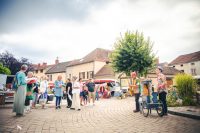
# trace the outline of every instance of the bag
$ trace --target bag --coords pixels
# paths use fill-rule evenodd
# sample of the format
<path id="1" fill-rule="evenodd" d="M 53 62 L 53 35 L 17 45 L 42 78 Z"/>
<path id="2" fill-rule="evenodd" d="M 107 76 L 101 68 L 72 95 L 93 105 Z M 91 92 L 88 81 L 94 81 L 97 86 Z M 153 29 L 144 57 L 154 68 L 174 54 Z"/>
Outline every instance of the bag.
<path id="1" fill-rule="evenodd" d="M 14 91 L 18 91 L 17 90 L 19 86 L 18 87 L 18 82 L 17 77 L 18 73 L 16 73 L 16 76 L 15 74 L 14 79 L 12 84 L 12 88 Z"/>

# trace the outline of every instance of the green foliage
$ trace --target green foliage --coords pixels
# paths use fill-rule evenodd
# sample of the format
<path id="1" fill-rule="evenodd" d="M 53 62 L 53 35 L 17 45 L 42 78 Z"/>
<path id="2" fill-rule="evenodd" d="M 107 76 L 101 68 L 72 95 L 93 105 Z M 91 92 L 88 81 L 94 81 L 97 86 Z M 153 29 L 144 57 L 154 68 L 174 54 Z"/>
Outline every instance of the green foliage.
<path id="1" fill-rule="evenodd" d="M 127 74 L 128 76 L 130 73 L 130 71 L 136 71 L 140 73 L 141 74 L 146 74 L 149 69 L 153 68 L 154 64 L 154 55 L 152 52 L 153 44 L 148 37 L 148 39 L 145 39 L 142 33 L 138 33 L 137 30 L 134 34 L 134 32 L 126 32 L 124 36 L 116 42 L 114 46 L 114 50 L 110 56 L 112 66 L 116 73 L 117 72 L 123 72 Z"/>
<path id="2" fill-rule="evenodd" d="M 11 72 L 6 66 L 5 68 L 1 62 L 0 65 L 0 74 L 4 74 L 9 75 L 11 74 Z"/>
<path id="3" fill-rule="evenodd" d="M 194 100 L 192 98 L 188 97 L 184 97 L 183 100 L 183 105 L 186 106 L 195 106 L 196 104 Z"/>
<path id="4" fill-rule="evenodd" d="M 196 80 L 194 79 L 193 78 L 191 75 L 185 74 L 177 74 L 175 77 L 175 81 L 177 88 L 177 92 L 178 90 L 179 95 L 183 100 L 187 97 L 186 101 L 188 101 L 188 97 L 189 98 L 193 99 L 192 98 L 195 93 L 196 86 L 197 84 L 196 85 Z"/>
<path id="5" fill-rule="evenodd" d="M 181 106 L 182 104 L 183 103 L 179 102 L 180 100 L 177 95 L 175 91 L 171 91 L 173 92 L 169 92 L 167 96 L 167 104 L 170 108 L 171 107 Z"/>

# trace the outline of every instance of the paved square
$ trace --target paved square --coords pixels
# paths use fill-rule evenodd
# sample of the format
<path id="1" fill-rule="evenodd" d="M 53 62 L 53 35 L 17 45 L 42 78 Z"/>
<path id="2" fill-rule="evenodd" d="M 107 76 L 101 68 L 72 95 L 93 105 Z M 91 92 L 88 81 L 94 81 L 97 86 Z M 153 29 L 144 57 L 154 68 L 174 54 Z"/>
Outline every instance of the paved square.
<path id="1" fill-rule="evenodd" d="M 175 133 L 173 132 L 184 133 L 197 133 L 200 129 L 200 121 L 182 117 L 178 116 L 169 115 L 161 118 L 154 111 L 148 118 L 144 117 L 139 113 L 133 113 L 134 98 L 129 98 L 121 100 L 115 98 L 110 99 L 101 99 L 97 102 L 95 106 L 90 106 L 82 107 L 82 111 L 76 111 L 67 109 L 66 105 L 62 105 L 62 109 L 56 110 L 53 108 L 49 108 L 44 110 L 40 109 L 35 109 L 31 112 L 22 117 L 16 117 L 14 113 L 12 113 L 12 109 L 0 109 L 0 133 L 5 132 L 18 132 L 17 129 L 17 125 L 23 128 L 20 132 L 33 132 L 39 133 L 41 132 L 52 133 L 56 132 L 75 133 L 128 133 L 148 132 L 147 133 L 159 132 L 161 133 L 166 132 Z"/>

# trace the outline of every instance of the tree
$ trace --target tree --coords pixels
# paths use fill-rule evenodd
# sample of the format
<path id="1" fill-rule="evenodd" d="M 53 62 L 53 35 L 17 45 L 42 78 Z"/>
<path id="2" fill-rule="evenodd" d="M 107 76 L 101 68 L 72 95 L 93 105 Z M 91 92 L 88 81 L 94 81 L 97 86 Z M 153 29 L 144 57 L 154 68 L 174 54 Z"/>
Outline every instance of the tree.
<path id="1" fill-rule="evenodd" d="M 21 66 L 24 64 L 28 65 L 29 68 L 28 71 L 33 70 L 32 66 L 28 59 L 22 57 L 21 59 L 16 59 L 13 54 L 12 54 L 7 51 L 4 51 L 6 52 L 0 54 L 0 63 L 2 63 L 4 67 L 6 67 L 10 69 L 12 75 L 14 75 L 19 71 Z"/>
<path id="2" fill-rule="evenodd" d="M 6 66 L 5 68 L 1 62 L 0 65 L 0 74 L 4 74 L 9 75 L 11 74 L 11 72 Z"/>
<path id="3" fill-rule="evenodd" d="M 135 32 L 131 32 L 127 31 L 124 36 L 125 37 L 121 37 L 114 45 L 114 50 L 111 55 L 110 57 L 111 61 L 111 64 L 115 72 L 123 72 L 127 74 L 125 75 L 130 75 L 130 71 L 136 71 L 140 74 L 142 75 L 147 73 L 147 71 L 155 66 L 155 57 L 152 51 L 153 45 L 153 44 L 148 37 L 148 39 L 145 39 L 142 33 Z"/>

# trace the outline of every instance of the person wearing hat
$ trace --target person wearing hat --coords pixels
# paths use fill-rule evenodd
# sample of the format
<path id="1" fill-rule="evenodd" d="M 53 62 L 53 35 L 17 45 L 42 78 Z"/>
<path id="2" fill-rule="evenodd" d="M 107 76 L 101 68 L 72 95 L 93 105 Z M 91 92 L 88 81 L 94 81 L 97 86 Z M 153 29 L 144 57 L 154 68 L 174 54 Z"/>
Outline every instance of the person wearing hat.
<path id="1" fill-rule="evenodd" d="M 159 66 L 158 66 L 156 70 L 157 78 L 157 83 L 158 81 L 157 87 L 159 96 L 159 100 L 162 101 L 164 109 L 164 115 L 167 115 L 167 106 L 166 97 L 167 93 L 166 86 L 166 78 L 164 74 L 161 72 L 163 72 L 163 68 Z"/>
<path id="2" fill-rule="evenodd" d="M 134 71 L 135 72 L 131 72 L 131 77 L 129 86 L 130 86 L 131 89 L 132 87 L 135 97 L 136 109 L 132 111 L 135 113 L 140 111 L 139 104 L 140 90 L 140 81 L 137 77 L 137 73 Z"/>

